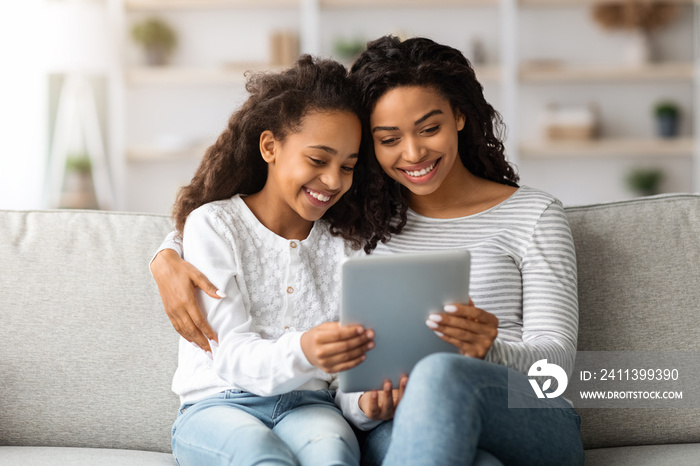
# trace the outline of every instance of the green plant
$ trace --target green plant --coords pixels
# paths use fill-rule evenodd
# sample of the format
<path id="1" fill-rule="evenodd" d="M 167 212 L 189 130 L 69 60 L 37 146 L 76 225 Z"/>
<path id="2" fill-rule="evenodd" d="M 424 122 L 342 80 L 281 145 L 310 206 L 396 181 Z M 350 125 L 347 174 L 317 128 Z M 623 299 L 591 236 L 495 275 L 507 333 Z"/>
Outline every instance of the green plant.
<path id="1" fill-rule="evenodd" d="M 677 117 L 679 113 L 679 109 L 677 105 L 673 102 L 667 101 L 663 101 L 665 102 L 660 102 L 655 105 L 654 110 L 657 117 L 666 116 L 673 117 Z"/>
<path id="2" fill-rule="evenodd" d="M 87 154 L 75 154 L 73 155 L 69 155 L 66 160 L 66 171 L 69 172 L 89 173 L 91 170 L 91 160 Z"/>
<path id="3" fill-rule="evenodd" d="M 653 195 L 659 193 L 659 186 L 664 177 L 663 169 L 658 168 L 637 168 L 630 171 L 627 176 L 626 179 L 628 185 L 633 191 L 642 195 Z"/>
<path id="4" fill-rule="evenodd" d="M 157 18 L 150 18 L 141 22 L 134 24 L 131 31 L 133 39 L 138 43 L 147 48 L 154 47 L 158 47 L 170 52 L 175 46 L 177 42 L 177 37 L 173 28 L 164 21 Z"/>
<path id="5" fill-rule="evenodd" d="M 350 40 L 343 38 L 337 38 L 334 42 L 333 47 L 335 52 L 340 58 L 345 59 L 354 60 L 356 56 L 363 52 L 366 48 L 366 41 L 359 39 Z"/>

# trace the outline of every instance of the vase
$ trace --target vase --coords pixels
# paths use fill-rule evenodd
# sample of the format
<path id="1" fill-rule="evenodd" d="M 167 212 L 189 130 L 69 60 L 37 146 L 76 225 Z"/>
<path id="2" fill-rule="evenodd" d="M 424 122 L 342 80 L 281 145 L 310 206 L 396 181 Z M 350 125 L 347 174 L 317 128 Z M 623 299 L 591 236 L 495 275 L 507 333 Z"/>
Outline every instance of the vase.
<path id="1" fill-rule="evenodd" d="M 624 63 L 630 66 L 642 66 L 647 64 L 652 61 L 651 41 L 648 33 L 642 29 L 637 29 L 629 32 L 624 53 Z"/>
<path id="2" fill-rule="evenodd" d="M 666 114 L 662 115 L 658 115 L 656 119 L 658 135 L 663 138 L 671 138 L 675 137 L 678 133 L 678 117 L 675 115 Z"/>

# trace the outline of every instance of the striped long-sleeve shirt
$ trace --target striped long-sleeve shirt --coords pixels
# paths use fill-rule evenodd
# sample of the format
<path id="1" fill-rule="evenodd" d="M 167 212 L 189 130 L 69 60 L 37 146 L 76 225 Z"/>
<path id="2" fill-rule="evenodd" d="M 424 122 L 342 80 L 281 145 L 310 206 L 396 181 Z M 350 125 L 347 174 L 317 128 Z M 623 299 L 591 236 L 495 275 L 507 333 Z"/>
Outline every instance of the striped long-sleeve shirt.
<path id="1" fill-rule="evenodd" d="M 560 365 L 570 375 L 574 364 L 578 325 L 577 272 L 574 246 L 569 226 L 561 203 L 550 194 L 528 187 L 521 187 L 508 199 L 491 209 L 465 217 L 445 219 L 428 218 L 409 210 L 407 223 L 403 231 L 375 250 L 375 254 L 399 253 L 449 249 L 468 249 L 472 256 L 470 294 L 475 306 L 493 314 L 499 319 L 498 336 L 485 359 L 525 373 L 535 361 L 546 358 L 548 362 Z"/>

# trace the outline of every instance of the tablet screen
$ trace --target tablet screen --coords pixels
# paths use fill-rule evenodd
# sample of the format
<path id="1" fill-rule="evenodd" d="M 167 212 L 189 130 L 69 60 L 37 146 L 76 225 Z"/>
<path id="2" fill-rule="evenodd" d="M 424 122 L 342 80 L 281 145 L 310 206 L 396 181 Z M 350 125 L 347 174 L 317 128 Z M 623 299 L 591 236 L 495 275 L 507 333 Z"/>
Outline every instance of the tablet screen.
<path id="1" fill-rule="evenodd" d="M 414 365 L 422 358 L 434 352 L 458 352 L 457 348 L 439 338 L 425 323 L 430 312 L 442 312 L 443 305 L 451 303 L 465 303 L 469 301 L 469 286 L 470 254 L 466 249 L 430 252 L 356 257 L 346 260 L 341 266 L 342 286 L 341 311 L 341 324 L 360 324 L 375 331 L 375 347 L 366 353 L 367 359 L 359 365 L 339 375 L 340 389 L 346 392 L 364 391 L 381 388 L 384 380 L 390 379 L 395 389 L 402 374 L 409 374 Z"/>

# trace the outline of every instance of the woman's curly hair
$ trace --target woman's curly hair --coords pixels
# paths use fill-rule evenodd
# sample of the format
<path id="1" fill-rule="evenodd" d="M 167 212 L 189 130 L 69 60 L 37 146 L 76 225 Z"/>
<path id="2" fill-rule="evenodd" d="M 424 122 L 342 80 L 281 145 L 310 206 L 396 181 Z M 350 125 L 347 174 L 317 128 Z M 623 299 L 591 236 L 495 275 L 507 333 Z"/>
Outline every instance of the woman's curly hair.
<path id="1" fill-rule="evenodd" d="M 368 252 L 375 248 L 379 241 L 385 242 L 394 234 L 399 233 L 406 224 L 408 204 L 407 196 L 402 188 L 383 171 L 375 156 L 369 125 L 369 118 L 379 99 L 392 89 L 402 86 L 421 86 L 433 88 L 450 102 L 453 109 L 462 113 L 466 119 L 465 127 L 458 134 L 458 148 L 461 161 L 472 174 L 482 178 L 517 187 L 518 175 L 506 159 L 501 138 L 504 128 L 501 116 L 484 98 L 483 88 L 476 78 L 474 71 L 469 62 L 460 51 L 425 38 L 414 38 L 403 41 L 394 36 L 385 36 L 369 43 L 367 49 L 360 55 L 351 68 L 350 75 L 360 91 L 363 121 L 363 140 L 370 154 L 367 169 L 363 202 L 365 229 L 374 232 L 364 250 Z"/>
<path id="2" fill-rule="evenodd" d="M 187 218 L 192 211 L 209 202 L 226 199 L 238 194 L 251 194 L 261 191 L 267 179 L 267 164 L 261 156 L 259 146 L 260 135 L 267 130 L 271 131 L 277 140 L 283 140 L 289 134 L 299 130 L 303 117 L 311 112 L 346 111 L 359 115 L 356 88 L 348 77 L 347 68 L 333 60 L 315 59 L 308 55 L 302 55 L 294 67 L 279 73 L 259 73 L 248 76 L 246 88 L 250 95 L 241 107 L 231 115 L 226 128 L 213 145 L 208 148 L 190 183 L 179 190 L 173 210 L 173 217 L 178 231 L 182 233 Z M 331 224 L 331 232 L 351 241 L 359 249 L 365 240 L 359 231 L 361 212 L 357 198 L 358 187 L 362 182 L 367 157 L 361 155 L 355 167 L 354 181 L 350 190 L 322 216 Z"/>

